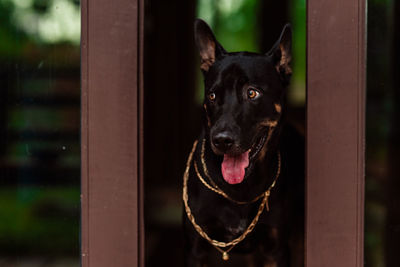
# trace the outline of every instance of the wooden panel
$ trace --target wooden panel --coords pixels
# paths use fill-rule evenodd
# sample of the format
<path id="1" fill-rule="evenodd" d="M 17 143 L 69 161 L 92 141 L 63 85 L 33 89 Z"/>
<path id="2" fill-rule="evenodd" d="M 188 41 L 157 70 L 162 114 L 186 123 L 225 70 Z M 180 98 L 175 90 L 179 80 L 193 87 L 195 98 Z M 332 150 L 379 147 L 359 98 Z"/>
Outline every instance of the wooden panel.
<path id="1" fill-rule="evenodd" d="M 139 143 L 139 184 L 138 207 L 138 225 L 139 229 L 138 252 L 138 266 L 143 267 L 145 266 L 145 243 L 144 206 L 144 38 L 145 34 L 144 29 L 144 25 L 145 7 L 144 0 L 138 0 L 138 5 L 139 9 L 138 16 L 139 20 L 138 49 L 138 62 L 139 70 L 138 74 L 139 110 L 138 109 L 139 115 L 139 129 L 138 133 Z"/>
<path id="2" fill-rule="evenodd" d="M 138 1 L 119 0 L 111 1 L 103 0 L 91 1 L 82 1 L 82 147 L 82 262 L 84 267 L 137 266 L 138 261 L 138 121 Z"/>
<path id="3" fill-rule="evenodd" d="M 307 77 L 308 81 L 307 98 L 307 205 L 306 228 L 306 267 L 363 266 L 364 168 L 364 138 L 365 82 L 365 2 L 361 0 L 308 0 L 308 62 Z"/>

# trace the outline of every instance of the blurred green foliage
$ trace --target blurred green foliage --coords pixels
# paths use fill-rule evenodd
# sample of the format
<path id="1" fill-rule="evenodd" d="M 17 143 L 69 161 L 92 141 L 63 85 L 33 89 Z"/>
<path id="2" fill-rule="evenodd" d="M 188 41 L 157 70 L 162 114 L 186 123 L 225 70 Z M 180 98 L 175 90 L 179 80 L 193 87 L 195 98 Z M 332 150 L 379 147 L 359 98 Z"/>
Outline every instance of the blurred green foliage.
<path id="1" fill-rule="evenodd" d="M 16 131 L 31 130 L 41 131 L 48 130 L 48 131 L 55 130 L 64 130 L 69 128 L 73 129 L 73 125 L 69 125 L 74 123 L 74 116 L 72 115 L 77 115 L 80 111 L 75 108 L 67 107 L 58 109 L 58 112 L 53 112 L 55 108 L 32 107 L 24 108 L 16 107 L 10 110 L 10 122 L 7 129 Z"/>
<path id="2" fill-rule="evenodd" d="M 0 0 L 0 57 L 11 61 L 24 55 L 28 55 L 35 46 L 65 43 L 75 46 L 79 46 L 80 38 L 80 0 Z"/>
<path id="3" fill-rule="evenodd" d="M 304 107 L 306 100 L 306 35 L 306 0 L 291 0 L 290 9 L 290 15 L 292 23 L 293 33 L 293 46 L 292 44 L 293 61 L 292 63 L 293 73 L 288 96 L 288 100 L 291 105 Z"/>
<path id="4" fill-rule="evenodd" d="M 80 0 L 0 0 L 0 73 L 4 79 L 0 94 L 0 137 L 5 138 L 5 147 L 0 147 L 0 181 L 5 183 L 0 185 L 0 258 L 14 257 L 24 264 L 24 257 L 31 256 L 46 259 L 58 257 L 71 257 L 77 263 L 79 259 L 79 245 L 80 201 L 79 175 L 72 177 L 62 186 L 57 184 L 58 176 L 46 177 L 51 184 L 45 184 L 42 180 L 36 181 L 25 173 L 23 168 L 29 168 L 34 174 L 37 169 L 56 169 L 60 167 L 73 173 L 79 173 L 80 164 L 79 123 L 79 92 L 80 44 Z M 51 103 L 55 99 L 61 106 Z M 46 138 L 53 135 L 52 139 Z"/>
<path id="5" fill-rule="evenodd" d="M 259 37 L 257 25 L 257 10 L 260 4 L 258 0 L 198 0 L 198 17 L 204 19 L 210 26 L 213 30 L 218 40 L 227 51 L 259 51 Z"/>
<path id="6" fill-rule="evenodd" d="M 29 254 L 42 253 L 45 251 L 48 255 L 56 256 L 59 254 L 66 254 L 79 252 L 79 220 L 75 219 L 79 216 L 80 208 L 80 190 L 76 187 L 32 187 L 26 186 L 21 188 L 9 187 L 0 188 L 0 241 L 1 253 L 11 255 L 17 253 L 20 257 L 23 250 L 23 255 Z M 61 218 L 59 214 L 64 214 Z"/>
<path id="7" fill-rule="evenodd" d="M 19 55 L 21 51 L 23 44 L 28 40 L 24 32 L 20 29 L 14 24 L 12 19 L 12 15 L 15 11 L 15 5 L 13 2 L 6 0 L 0 0 L 0 55 L 6 55 L 10 57 L 15 57 Z"/>
<path id="8" fill-rule="evenodd" d="M 4 36 L 8 41 L 6 47 L 11 48 L 10 44 L 16 44 L 15 40 L 21 41 L 20 37 L 24 38 L 22 40 L 30 40 L 39 43 L 52 43 L 69 42 L 78 45 L 80 40 L 80 1 L 72 0 L 0 0 L 0 12 L 2 20 L 1 28 Z"/>

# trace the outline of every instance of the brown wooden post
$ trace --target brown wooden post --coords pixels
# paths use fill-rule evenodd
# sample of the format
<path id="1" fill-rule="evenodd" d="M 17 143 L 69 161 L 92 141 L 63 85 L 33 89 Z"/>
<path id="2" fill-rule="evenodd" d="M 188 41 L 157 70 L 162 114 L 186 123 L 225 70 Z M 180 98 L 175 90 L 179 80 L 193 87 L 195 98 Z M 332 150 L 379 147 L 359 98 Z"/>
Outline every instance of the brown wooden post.
<path id="1" fill-rule="evenodd" d="M 139 45 L 141 41 L 138 36 L 143 33 L 139 29 L 140 22 L 139 18 L 140 0 L 117 0 L 113 1 L 101 0 L 94 1 L 84 0 L 82 4 L 82 131 L 81 135 L 82 153 L 82 267 L 139 266 L 139 234 L 141 227 L 139 221 L 139 181 L 139 145 L 140 131 L 139 102 L 140 74 Z"/>
<path id="2" fill-rule="evenodd" d="M 363 267 L 364 173 L 364 159 L 365 63 L 365 0 L 308 0 L 308 22 L 307 115 L 307 204 L 306 227 L 306 259 L 307 267 Z"/>

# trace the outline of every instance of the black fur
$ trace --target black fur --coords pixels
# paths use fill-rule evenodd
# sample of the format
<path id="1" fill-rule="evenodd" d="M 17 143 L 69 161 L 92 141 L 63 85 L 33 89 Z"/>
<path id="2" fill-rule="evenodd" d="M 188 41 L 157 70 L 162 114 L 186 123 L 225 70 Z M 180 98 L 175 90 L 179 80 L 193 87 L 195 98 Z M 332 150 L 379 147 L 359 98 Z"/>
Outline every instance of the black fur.
<path id="1" fill-rule="evenodd" d="M 289 25 L 285 26 L 281 36 L 270 52 L 264 55 L 246 52 L 228 53 L 217 41 L 208 25 L 203 20 L 195 20 L 195 38 L 201 57 L 205 88 L 204 106 L 205 110 L 204 128 L 199 138 L 199 142 L 193 158 L 200 167 L 201 142 L 205 138 L 205 159 L 210 175 L 217 185 L 232 198 L 242 201 L 248 201 L 265 191 L 273 182 L 277 168 L 278 150 L 281 154 L 282 170 L 275 187 L 272 189 L 269 201 L 270 211 L 264 211 L 254 231 L 233 249 L 229 254 L 246 253 L 252 256 L 245 261 L 252 261 L 255 266 L 297 267 L 303 265 L 304 197 L 304 139 L 291 127 L 284 122 L 285 112 L 285 92 L 291 75 L 290 64 L 291 29 Z M 227 242 L 239 236 L 247 227 L 257 212 L 260 202 L 243 205 L 236 204 L 207 189 L 197 178 L 192 164 L 190 170 L 188 187 L 189 205 L 198 223 L 211 238 Z M 184 212 L 185 244 L 185 265 L 189 267 L 209 265 L 213 263 L 219 266 L 223 263 L 220 253 L 197 233 Z M 263 144 L 262 149 L 251 159 L 243 181 L 238 184 L 229 184 L 222 178 L 221 167 L 223 154 L 238 155 L 250 149 L 256 150 L 255 144 Z M 264 142 L 272 126 L 265 122 L 277 122 L 268 143 Z M 234 266 L 239 257 L 234 256 L 230 261 L 226 262 L 227 266 Z M 251 90 L 255 90 L 258 97 L 250 98 Z M 202 167 L 199 172 L 205 177 Z"/>

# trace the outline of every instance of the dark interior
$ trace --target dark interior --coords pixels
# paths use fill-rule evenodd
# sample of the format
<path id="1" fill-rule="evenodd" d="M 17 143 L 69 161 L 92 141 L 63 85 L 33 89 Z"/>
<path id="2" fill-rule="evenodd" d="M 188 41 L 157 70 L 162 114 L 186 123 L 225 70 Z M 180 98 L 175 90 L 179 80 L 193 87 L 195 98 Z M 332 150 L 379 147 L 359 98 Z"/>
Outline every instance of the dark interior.
<path id="1" fill-rule="evenodd" d="M 156 266 L 162 263 L 172 263 L 176 266 L 182 266 L 183 262 L 182 251 L 182 233 L 180 224 L 182 213 L 181 197 L 182 183 L 182 177 L 187 155 L 202 126 L 202 106 L 196 98 L 196 86 L 201 83 L 198 54 L 194 46 L 193 31 L 193 23 L 197 13 L 198 1 L 163 1 L 147 0 L 145 8 L 145 54 L 144 58 L 145 110 L 145 144 L 144 148 L 145 178 L 145 213 L 146 243 L 146 266 Z M 288 7 L 290 1 L 253 1 L 259 4 L 259 11 L 254 14 L 256 23 L 257 45 L 260 51 L 267 52 L 277 39 L 284 24 L 291 21 L 290 11 Z M 291 107 L 290 117 L 304 133 L 304 104 Z"/>

